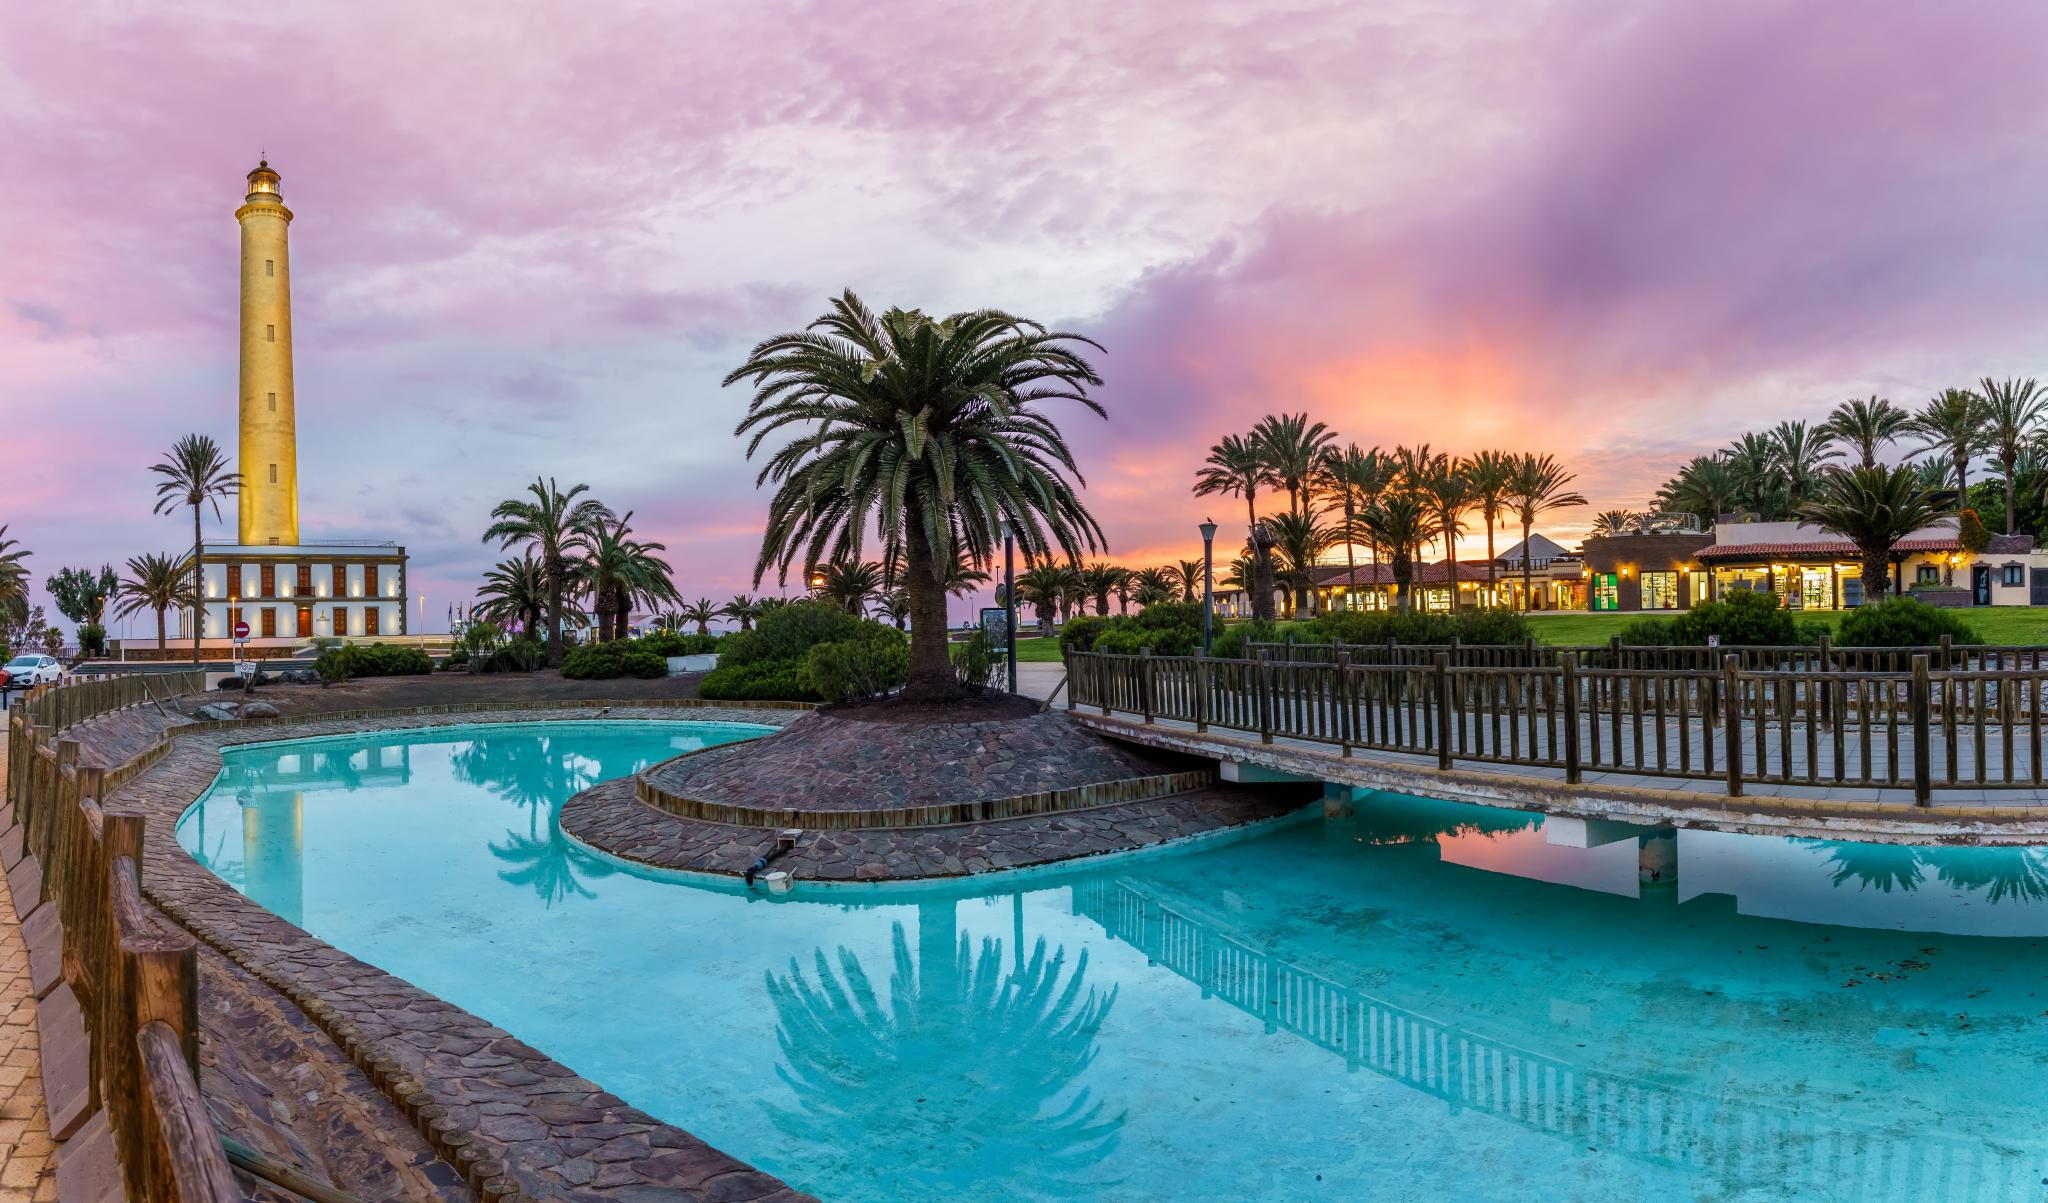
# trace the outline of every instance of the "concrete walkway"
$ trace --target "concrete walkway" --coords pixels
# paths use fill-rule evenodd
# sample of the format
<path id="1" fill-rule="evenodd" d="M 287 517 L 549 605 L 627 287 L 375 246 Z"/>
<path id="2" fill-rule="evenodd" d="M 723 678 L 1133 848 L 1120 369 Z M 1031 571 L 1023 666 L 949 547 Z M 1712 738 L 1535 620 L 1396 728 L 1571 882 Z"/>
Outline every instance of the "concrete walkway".
<path id="1" fill-rule="evenodd" d="M 57 1199 L 55 1151 L 49 1133 L 40 1074 L 40 1052 L 27 952 L 15 906 L 7 889 L 0 886 L 0 1203 L 19 1203 Z M 12 847 L 17 840 L 11 808 L 0 802 L 0 831 L 9 833 L 1 841 Z M 0 743 L 0 775 L 4 775 L 6 750 Z"/>

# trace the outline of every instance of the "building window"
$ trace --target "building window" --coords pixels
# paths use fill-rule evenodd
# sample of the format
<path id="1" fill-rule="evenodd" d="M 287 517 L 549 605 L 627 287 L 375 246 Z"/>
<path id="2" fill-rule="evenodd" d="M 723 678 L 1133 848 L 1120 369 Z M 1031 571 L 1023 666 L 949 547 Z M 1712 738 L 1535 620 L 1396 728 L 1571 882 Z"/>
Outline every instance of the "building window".
<path id="1" fill-rule="evenodd" d="M 1641 573 L 1641 608 L 1645 610 L 1672 610 L 1678 608 L 1678 574 L 1674 571 L 1654 571 Z"/>
<path id="2" fill-rule="evenodd" d="M 364 607 L 364 635 L 375 635 L 380 633 L 379 610 L 376 606 Z"/>
<path id="3" fill-rule="evenodd" d="M 266 259 L 264 267 L 266 277 L 274 277 L 275 273 L 274 268 L 274 260 Z"/>
<path id="4" fill-rule="evenodd" d="M 276 328 L 274 324 L 266 324 L 266 341 L 275 342 Z"/>
<path id="5" fill-rule="evenodd" d="M 260 633 L 263 638 L 275 638 L 277 630 L 277 618 L 275 608 L 265 607 L 261 611 L 261 624 Z"/>
<path id="6" fill-rule="evenodd" d="M 230 599 L 239 600 L 242 596 L 242 570 L 240 565 L 228 565 L 227 570 L 227 594 Z"/>
<path id="7" fill-rule="evenodd" d="M 1916 577 L 1916 584 L 1933 585 L 1940 583 L 1940 570 L 1936 565 L 1922 564 L 1917 568 Z"/>
<path id="8" fill-rule="evenodd" d="M 269 392 L 267 395 L 267 407 L 270 412 L 275 412 L 277 407 L 276 402 L 276 392 Z"/>
<path id="9" fill-rule="evenodd" d="M 2019 564 L 2007 564 L 2002 567 L 2001 585 L 2012 587 L 2022 586 L 2024 582 L 2024 566 Z"/>
<path id="10" fill-rule="evenodd" d="M 270 545 L 279 545 L 279 537 L 273 536 L 268 538 L 267 543 Z"/>
<path id="11" fill-rule="evenodd" d="M 378 565 L 373 563 L 364 565 L 364 584 L 365 594 L 370 597 L 376 597 L 378 593 Z"/>
<path id="12" fill-rule="evenodd" d="M 277 465 L 273 463 L 269 465 L 269 483 L 274 484 L 278 483 L 278 476 Z"/>
<path id="13" fill-rule="evenodd" d="M 1617 573 L 1598 573 L 1593 576 L 1592 601 L 1592 609 L 1596 611 L 1611 611 L 1619 609 L 1619 594 Z"/>
<path id="14" fill-rule="evenodd" d="M 332 568 L 332 587 L 333 595 L 338 598 L 347 595 L 346 566 L 342 564 L 334 564 Z"/>
<path id="15" fill-rule="evenodd" d="M 312 577 L 312 566 L 308 564 L 299 564 L 296 571 L 296 595 L 301 597 L 310 596 L 313 590 Z"/>
<path id="16" fill-rule="evenodd" d="M 259 596 L 267 598 L 276 596 L 275 587 L 275 565 L 265 564 L 260 567 L 260 584 L 261 592 Z"/>

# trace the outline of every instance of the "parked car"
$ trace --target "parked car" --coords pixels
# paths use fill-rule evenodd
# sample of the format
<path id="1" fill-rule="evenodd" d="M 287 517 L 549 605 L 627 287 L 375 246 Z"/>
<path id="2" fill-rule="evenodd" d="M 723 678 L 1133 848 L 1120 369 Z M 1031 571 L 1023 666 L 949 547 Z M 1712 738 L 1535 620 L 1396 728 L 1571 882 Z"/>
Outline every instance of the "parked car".
<path id="1" fill-rule="evenodd" d="M 65 673 L 61 665 L 53 656 L 40 653 L 25 653 L 15 657 L 0 668 L 7 675 L 7 688 L 27 688 L 41 684 L 60 680 Z"/>

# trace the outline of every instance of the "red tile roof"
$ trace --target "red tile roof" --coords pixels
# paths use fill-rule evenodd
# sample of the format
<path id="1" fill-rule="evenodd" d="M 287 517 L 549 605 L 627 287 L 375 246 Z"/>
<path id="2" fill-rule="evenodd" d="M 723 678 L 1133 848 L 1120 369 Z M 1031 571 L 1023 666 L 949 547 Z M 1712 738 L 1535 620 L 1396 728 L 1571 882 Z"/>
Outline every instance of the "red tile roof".
<path id="1" fill-rule="evenodd" d="M 1817 558 L 1853 559 L 1861 555 L 1855 544 L 1847 540 L 1820 540 L 1794 543 L 1770 543 L 1710 545 L 1695 553 L 1702 560 L 1754 559 L 1759 560 Z M 1895 545 L 1899 552 L 1939 552 L 1960 550 L 1960 543 L 1956 538 L 1905 539 Z"/>

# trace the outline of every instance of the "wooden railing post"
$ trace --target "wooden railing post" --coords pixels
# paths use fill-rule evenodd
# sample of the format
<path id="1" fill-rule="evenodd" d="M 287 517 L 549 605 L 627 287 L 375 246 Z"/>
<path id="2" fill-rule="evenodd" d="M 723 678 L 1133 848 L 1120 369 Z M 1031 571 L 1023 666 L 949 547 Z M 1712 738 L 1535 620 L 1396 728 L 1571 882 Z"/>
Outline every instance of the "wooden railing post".
<path id="1" fill-rule="evenodd" d="M 1209 658 L 1204 651 L 1197 649 L 1194 665 L 1195 679 L 1195 723 L 1197 733 L 1208 731 L 1211 710 L 1210 694 L 1212 673 Z"/>
<path id="2" fill-rule="evenodd" d="M 1952 635 L 1944 634 L 1939 637 L 1941 671 L 1947 672 L 1953 669 L 1954 665 L 1953 656 L 1954 652 Z"/>
<path id="3" fill-rule="evenodd" d="M 1609 641 L 1609 669 L 1618 669 L 1623 668 L 1621 653 L 1622 643 L 1620 635 L 1611 635 Z"/>
<path id="4" fill-rule="evenodd" d="M 1155 678 L 1155 668 L 1152 658 L 1153 654 L 1150 646 L 1143 646 L 1140 655 L 1140 700 L 1143 722 L 1148 725 L 1153 723 L 1156 710 L 1154 694 Z"/>
<path id="5" fill-rule="evenodd" d="M 1266 652 L 1262 648 L 1257 663 L 1257 700 L 1260 738 L 1262 743 L 1271 744 L 1273 739 L 1272 666 Z"/>
<path id="6" fill-rule="evenodd" d="M 1580 711 L 1578 666 L 1576 653 L 1566 652 L 1561 657 L 1563 701 L 1565 781 L 1569 784 L 1580 784 L 1582 774 L 1579 725 Z"/>
<path id="7" fill-rule="evenodd" d="M 1743 742 L 1741 738 L 1741 708 L 1738 675 L 1740 661 L 1738 656 L 1729 653 L 1722 658 L 1721 685 L 1723 707 L 1726 790 L 1729 797 L 1740 797 L 1743 793 Z"/>
<path id="8" fill-rule="evenodd" d="M 1334 652 L 1336 679 L 1336 686 L 1332 693 L 1332 703 L 1341 707 L 1337 723 L 1342 755 L 1347 757 L 1351 755 L 1356 741 L 1358 720 L 1354 676 L 1350 671 L 1350 656 L 1340 645 L 1336 645 Z"/>
<path id="9" fill-rule="evenodd" d="M 1452 704 L 1449 653 L 1437 652 L 1434 658 L 1434 680 L 1436 692 L 1436 704 L 1438 752 L 1438 768 L 1451 769 L 1453 760 L 1453 746 L 1451 733 Z"/>
<path id="10" fill-rule="evenodd" d="M 1928 655 L 1923 654 L 1914 655 L 1908 702 L 1913 729 L 1913 787 L 1915 804 L 1923 807 L 1931 804 L 1931 692 Z M 1943 636 L 1943 655 L 1947 656 L 1949 636 Z"/>

